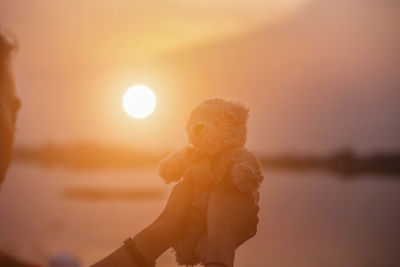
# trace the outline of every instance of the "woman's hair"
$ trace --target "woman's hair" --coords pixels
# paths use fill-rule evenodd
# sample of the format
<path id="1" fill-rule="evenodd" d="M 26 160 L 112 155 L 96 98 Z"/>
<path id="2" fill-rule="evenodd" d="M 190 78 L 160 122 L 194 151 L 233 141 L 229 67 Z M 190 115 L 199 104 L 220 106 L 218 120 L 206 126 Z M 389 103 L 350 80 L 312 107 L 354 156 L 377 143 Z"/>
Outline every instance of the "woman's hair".
<path id="1" fill-rule="evenodd" d="M 10 59 L 11 54 L 16 48 L 17 47 L 15 39 L 10 33 L 0 29 L 0 80 L 1 82 L 4 78 L 6 74 L 7 69 L 6 68 L 8 67 L 7 64 Z"/>
<path id="2" fill-rule="evenodd" d="M 15 39 L 10 33 L 3 30 L 0 30 L 0 59 L 1 61 L 5 60 L 16 47 L 16 43 Z"/>

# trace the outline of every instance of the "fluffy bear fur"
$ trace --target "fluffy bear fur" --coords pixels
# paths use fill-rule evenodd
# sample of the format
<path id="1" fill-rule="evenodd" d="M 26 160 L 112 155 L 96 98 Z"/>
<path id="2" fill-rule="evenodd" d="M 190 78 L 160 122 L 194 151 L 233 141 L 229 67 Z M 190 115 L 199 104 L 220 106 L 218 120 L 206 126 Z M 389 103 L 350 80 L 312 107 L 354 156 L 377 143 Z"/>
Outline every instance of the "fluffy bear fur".
<path id="1" fill-rule="evenodd" d="M 241 104 L 219 99 L 209 99 L 193 109 L 186 126 L 186 131 L 191 145 L 169 156 L 160 163 L 159 174 L 167 183 L 176 182 L 187 176 L 192 176 L 194 183 L 193 210 L 185 223 L 182 236 L 173 244 L 176 254 L 176 258 L 179 265 L 193 266 L 197 264 L 204 264 L 207 245 L 206 235 L 207 231 L 206 227 L 208 199 L 213 184 L 218 180 L 228 176 L 239 191 L 254 195 L 255 201 L 258 201 L 258 189 L 263 177 L 256 157 L 244 147 L 247 139 L 247 129 L 248 109 Z M 195 173 L 191 173 L 191 166 L 208 157 L 214 177 L 197 177 Z"/>

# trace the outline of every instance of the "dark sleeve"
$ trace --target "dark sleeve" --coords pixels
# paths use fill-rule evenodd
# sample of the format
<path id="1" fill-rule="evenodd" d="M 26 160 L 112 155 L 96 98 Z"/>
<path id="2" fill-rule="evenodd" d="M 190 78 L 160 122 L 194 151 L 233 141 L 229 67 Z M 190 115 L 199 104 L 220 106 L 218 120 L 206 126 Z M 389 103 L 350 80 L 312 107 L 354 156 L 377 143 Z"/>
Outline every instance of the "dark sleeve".
<path id="1" fill-rule="evenodd" d="M 3 254 L 5 253 L 0 252 L 0 267 L 39 267 L 41 266 L 36 264 L 24 262 L 17 259 L 9 255 Z"/>

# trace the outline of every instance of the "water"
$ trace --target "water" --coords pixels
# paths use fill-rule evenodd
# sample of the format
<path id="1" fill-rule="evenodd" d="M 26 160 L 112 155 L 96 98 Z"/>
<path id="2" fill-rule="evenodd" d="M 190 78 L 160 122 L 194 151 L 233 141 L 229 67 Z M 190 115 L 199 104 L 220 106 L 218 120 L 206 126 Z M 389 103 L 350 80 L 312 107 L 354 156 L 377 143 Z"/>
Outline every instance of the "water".
<path id="1" fill-rule="evenodd" d="M 291 267 L 338 266 L 342 267 L 373 266 L 400 266 L 400 180 L 374 176 L 364 176 L 351 181 L 346 181 L 328 173 L 318 172 L 299 173 L 265 170 L 265 180 L 261 189 L 259 230 L 257 235 L 237 250 L 236 266 L 242 267 Z M 155 168 L 142 169 L 131 171 L 118 171 L 78 172 L 57 168 L 46 169 L 32 165 L 13 164 L 0 195 L 0 250 L 6 251 L 23 258 L 45 264 L 49 257 L 60 252 L 68 252 L 78 255 L 84 266 L 93 263 L 119 246 L 126 237 L 132 236 L 156 218 L 163 207 L 170 188 L 157 176 Z M 158 261 L 158 266 L 164 267 L 176 266 L 172 252 L 168 251 Z M 122 189 L 129 192 L 118 193 Z"/>

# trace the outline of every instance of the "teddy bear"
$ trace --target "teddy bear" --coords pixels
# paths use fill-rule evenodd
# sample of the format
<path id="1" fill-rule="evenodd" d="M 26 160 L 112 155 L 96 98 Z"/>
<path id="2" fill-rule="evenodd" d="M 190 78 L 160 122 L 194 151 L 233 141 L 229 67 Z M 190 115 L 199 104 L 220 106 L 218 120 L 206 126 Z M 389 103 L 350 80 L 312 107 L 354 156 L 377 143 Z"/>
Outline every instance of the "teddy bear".
<path id="1" fill-rule="evenodd" d="M 193 266 L 197 264 L 205 264 L 205 260 L 207 248 L 207 214 L 208 200 L 213 184 L 224 178 L 231 180 L 233 185 L 241 192 L 253 195 L 256 202 L 258 202 L 258 189 L 263 179 L 263 175 L 255 155 L 244 147 L 247 139 L 247 121 L 250 111 L 241 104 L 216 98 L 206 100 L 192 110 L 186 126 L 186 130 L 190 145 L 183 149 L 174 153 L 161 161 L 159 167 L 159 174 L 167 183 L 180 181 L 183 177 L 192 176 L 193 182 L 193 194 L 192 209 L 185 222 L 181 235 L 172 246 L 175 251 L 177 264 L 187 266 Z M 193 171 L 193 166 L 204 160 L 209 164 L 213 175 L 198 175 L 198 172 Z"/>

